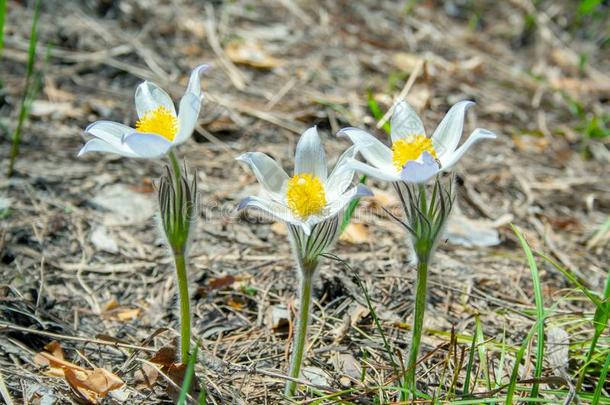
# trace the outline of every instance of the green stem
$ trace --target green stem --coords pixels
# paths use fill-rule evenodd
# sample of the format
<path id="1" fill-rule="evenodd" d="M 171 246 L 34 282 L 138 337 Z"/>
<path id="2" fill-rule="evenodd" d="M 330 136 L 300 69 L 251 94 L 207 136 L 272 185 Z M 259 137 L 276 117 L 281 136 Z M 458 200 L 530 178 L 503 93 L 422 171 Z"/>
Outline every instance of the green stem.
<path id="1" fill-rule="evenodd" d="M 187 362 L 189 358 L 191 335 L 191 321 L 190 314 L 189 293 L 187 279 L 186 256 L 182 253 L 174 253 L 174 255 L 179 292 L 180 312 L 181 346 L 180 344 L 182 362 Z"/>
<path id="2" fill-rule="evenodd" d="M 172 166 L 172 170 L 174 174 L 177 186 L 179 183 L 180 185 L 181 171 L 180 166 L 177 158 L 172 148 L 169 152 L 168 154 Z"/>
<path id="3" fill-rule="evenodd" d="M 427 289 L 428 257 L 419 257 L 419 262 L 417 266 L 417 275 L 415 299 L 414 318 L 412 330 L 412 337 L 407 366 L 405 374 L 403 387 L 415 396 L 416 388 L 415 378 L 416 372 L 416 367 L 423 328 L 424 314 L 425 313 Z"/>
<path id="4" fill-rule="evenodd" d="M 307 329 L 309 321 L 312 293 L 312 286 L 313 278 L 317 263 L 306 265 L 300 262 L 301 271 L 300 290 L 300 301 L 299 314 L 293 346 L 289 376 L 295 378 L 299 378 L 307 337 Z M 285 388 L 285 395 L 288 397 L 294 397 L 296 390 L 298 384 L 294 381 L 288 381 Z"/>

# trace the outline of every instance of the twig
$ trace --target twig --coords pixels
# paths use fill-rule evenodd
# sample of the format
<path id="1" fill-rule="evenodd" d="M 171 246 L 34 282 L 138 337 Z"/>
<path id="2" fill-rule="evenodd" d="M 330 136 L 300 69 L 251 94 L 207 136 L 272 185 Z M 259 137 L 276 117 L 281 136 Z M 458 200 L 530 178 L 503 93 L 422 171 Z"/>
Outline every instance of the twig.
<path id="1" fill-rule="evenodd" d="M 393 112 L 397 102 L 405 98 L 408 93 L 412 87 L 415 81 L 419 75 L 425 62 L 423 59 L 420 59 L 415 67 L 411 73 L 405 85 L 401 91 L 396 99 L 395 104 L 389 109 L 378 123 L 376 129 L 381 129 L 391 116 Z"/>
<path id="2" fill-rule="evenodd" d="M 111 346 L 118 348 L 133 349 L 153 353 L 158 349 L 118 342 L 114 342 L 100 339 L 96 339 L 73 336 L 66 335 L 23 327 L 5 322 L 0 322 L 0 332 L 5 330 L 12 331 L 16 331 L 36 334 L 51 337 L 60 340 L 67 340 Z"/>
<path id="3" fill-rule="evenodd" d="M 3 376 L 1 370 L 0 372 L 0 393 L 2 397 L 7 405 L 13 405 L 13 402 L 9 392 L 4 382 Z"/>

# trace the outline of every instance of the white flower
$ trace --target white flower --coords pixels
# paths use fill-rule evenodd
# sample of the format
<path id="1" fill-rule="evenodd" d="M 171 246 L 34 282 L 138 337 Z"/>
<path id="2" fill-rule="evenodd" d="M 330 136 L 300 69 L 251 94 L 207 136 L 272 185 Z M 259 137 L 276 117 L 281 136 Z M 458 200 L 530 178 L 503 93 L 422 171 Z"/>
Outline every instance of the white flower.
<path id="1" fill-rule="evenodd" d="M 197 121 L 203 96 L 200 81 L 200 74 L 207 69 L 207 65 L 200 65 L 192 71 L 185 93 L 180 102 L 178 115 L 170 97 L 166 92 L 154 83 L 146 81 L 139 85 L 135 93 L 135 102 L 137 113 L 139 118 L 134 128 L 115 122 L 101 120 L 93 123 L 86 128 L 85 132 L 95 138 L 88 141 L 80 151 L 78 156 L 91 152 L 109 152 L 128 157 L 145 158 L 151 159 L 160 157 L 168 153 L 172 147 L 184 142 L 191 136 Z"/>
<path id="2" fill-rule="evenodd" d="M 348 189 L 354 177 L 354 170 L 346 166 L 347 159 L 354 159 L 356 151 L 353 146 L 342 154 L 329 177 L 328 175 L 324 150 L 316 128 L 312 126 L 302 135 L 296 147 L 294 176 L 290 177 L 274 160 L 264 153 L 250 152 L 239 156 L 237 160 L 247 163 L 263 188 L 263 197 L 247 197 L 239 204 L 239 209 L 250 207 L 264 211 L 276 219 L 301 229 L 308 236 L 316 225 L 330 219 L 336 220 L 348 203 L 353 199 L 372 194 L 367 188 L 361 185 Z"/>
<path id="3" fill-rule="evenodd" d="M 362 130 L 355 128 L 347 128 L 340 130 L 338 136 L 348 136 L 370 165 L 363 163 L 352 158 L 348 160 L 349 167 L 379 180 L 395 182 L 400 181 L 411 183 L 423 183 L 442 171 L 450 170 L 473 144 L 481 139 L 493 139 L 497 136 L 493 132 L 479 128 L 475 129 L 468 139 L 458 149 L 458 144 L 462 135 L 465 114 L 467 109 L 475 103 L 468 101 L 461 101 L 457 103 L 450 109 L 434 132 L 431 138 L 426 137 L 423 123 L 415 111 L 406 102 L 401 101 L 395 107 L 391 120 L 391 132 L 392 148 L 387 147 L 374 136 Z"/>

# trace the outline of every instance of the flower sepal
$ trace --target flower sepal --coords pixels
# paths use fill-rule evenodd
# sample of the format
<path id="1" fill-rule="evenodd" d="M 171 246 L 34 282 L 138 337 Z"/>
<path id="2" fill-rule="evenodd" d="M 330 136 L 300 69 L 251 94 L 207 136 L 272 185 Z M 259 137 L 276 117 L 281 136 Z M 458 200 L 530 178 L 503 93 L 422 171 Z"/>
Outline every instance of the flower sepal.
<path id="1" fill-rule="evenodd" d="M 162 227 L 168 244 L 174 254 L 186 254 L 190 243 L 190 239 L 195 223 L 197 212 L 196 208 L 197 202 L 197 186 L 196 175 L 189 176 L 185 165 L 184 170 L 184 174 L 178 173 L 174 173 L 166 165 L 166 173 L 159 179 L 158 196 L 160 208 L 160 218 Z"/>

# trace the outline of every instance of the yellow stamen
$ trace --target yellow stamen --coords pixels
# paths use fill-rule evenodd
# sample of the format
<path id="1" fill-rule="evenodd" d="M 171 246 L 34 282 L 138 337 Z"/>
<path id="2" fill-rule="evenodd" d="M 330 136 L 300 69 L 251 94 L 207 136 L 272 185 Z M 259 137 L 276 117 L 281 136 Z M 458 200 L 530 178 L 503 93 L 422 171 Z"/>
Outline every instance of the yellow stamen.
<path id="1" fill-rule="evenodd" d="M 392 145 L 393 157 L 393 163 L 399 172 L 408 161 L 417 160 L 424 151 L 428 152 L 436 159 L 437 155 L 433 145 L 432 140 L 424 135 L 410 135 L 410 136 L 396 140 Z"/>
<path id="2" fill-rule="evenodd" d="M 288 182 L 286 198 L 289 208 L 299 217 L 304 218 L 321 212 L 326 204 L 326 197 L 324 187 L 319 177 L 309 173 L 304 173 L 293 176 Z"/>
<path id="3" fill-rule="evenodd" d="M 176 135 L 178 128 L 178 124 L 176 115 L 166 107 L 161 106 L 149 111 L 137 121 L 135 126 L 137 130 L 141 132 L 152 133 L 160 135 L 171 141 L 173 140 Z"/>

